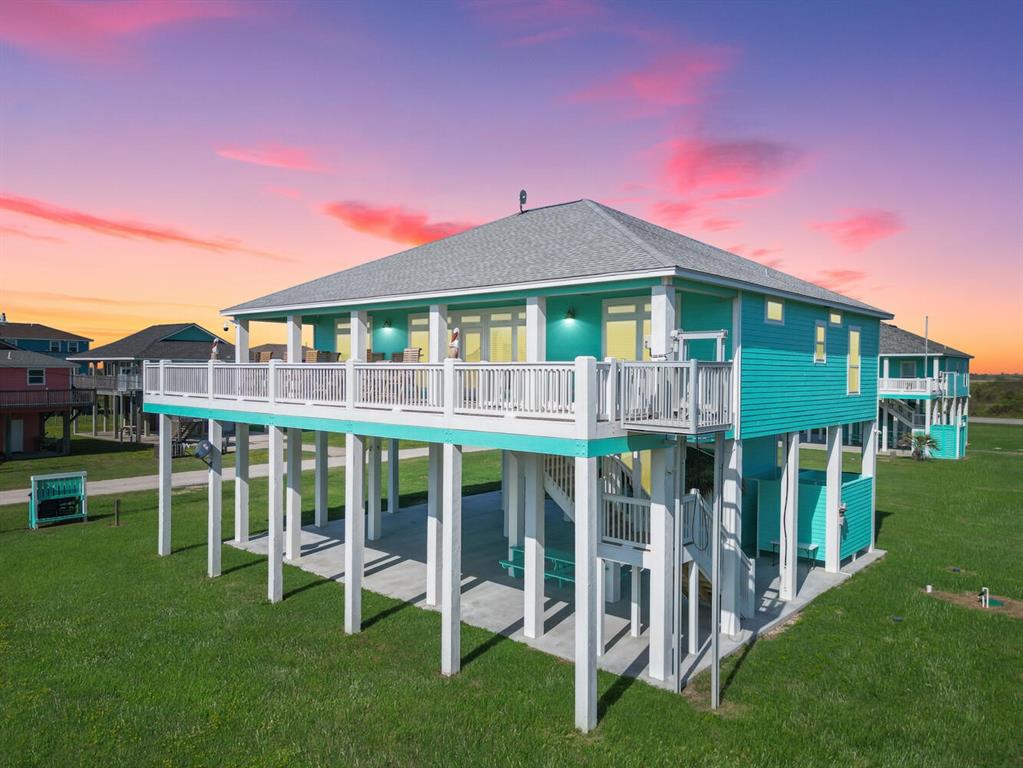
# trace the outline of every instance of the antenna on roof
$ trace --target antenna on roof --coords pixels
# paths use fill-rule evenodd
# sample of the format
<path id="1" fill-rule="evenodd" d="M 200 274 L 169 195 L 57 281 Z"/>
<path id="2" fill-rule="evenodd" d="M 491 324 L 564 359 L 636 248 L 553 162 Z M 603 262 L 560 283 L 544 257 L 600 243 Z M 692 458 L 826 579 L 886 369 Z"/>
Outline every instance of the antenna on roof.
<path id="1" fill-rule="evenodd" d="M 520 214 L 524 212 L 524 207 L 527 201 L 527 193 L 525 189 L 521 189 L 519 195 L 519 200 Z"/>

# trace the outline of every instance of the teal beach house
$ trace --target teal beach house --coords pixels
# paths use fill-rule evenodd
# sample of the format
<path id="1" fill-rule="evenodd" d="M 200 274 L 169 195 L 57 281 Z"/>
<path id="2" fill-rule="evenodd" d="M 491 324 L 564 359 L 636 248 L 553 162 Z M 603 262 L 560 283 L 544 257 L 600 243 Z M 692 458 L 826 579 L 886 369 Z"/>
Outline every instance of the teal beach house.
<path id="1" fill-rule="evenodd" d="M 344 627 L 349 634 L 362 630 L 361 589 L 390 589 L 442 614 L 441 672 L 454 675 L 460 668 L 459 621 L 488 626 L 500 610 L 511 636 L 575 662 L 575 724 L 585 732 L 597 723 L 597 666 L 662 685 L 675 685 L 707 657 L 707 594 L 720 603 L 720 632 L 737 647 L 787 610 L 874 558 L 874 501 L 882 321 L 892 317 L 885 311 L 586 199 L 524 211 L 446 238 L 226 308 L 235 328 L 234 362 L 146 362 L 143 372 L 144 408 L 160 417 L 159 553 L 171 552 L 172 493 L 168 419 L 183 416 L 208 420 L 211 439 L 209 576 L 220 575 L 221 463 L 215 438 L 227 423 L 236 424 L 235 543 L 268 554 L 268 599 L 282 600 L 283 562 L 306 567 L 333 541 L 344 576 Z M 269 430 L 269 532 L 257 542 L 249 535 L 248 442 L 251 424 Z M 403 525 L 418 512 L 396 508 L 400 481 L 396 452 L 403 439 L 427 443 L 429 489 L 421 526 Z M 501 451 L 502 492 L 462 499 L 462 453 L 480 448 Z M 327 434 L 345 434 L 345 514 L 343 522 L 327 519 Z M 287 340 L 287 360 L 249 361 L 249 333 L 253 323 L 279 324 Z M 302 528 L 301 441 L 305 429 L 315 445 L 314 525 Z M 800 436 L 808 430 L 825 430 L 826 470 L 800 468 Z M 842 467 L 842 434 L 852 428 L 867 436 L 854 472 Z M 389 550 L 409 589 L 378 580 Z M 315 353 L 302 353 L 303 327 L 311 327 Z M 711 543 L 715 519 L 720 520 L 720 557 Z"/>
<path id="2" fill-rule="evenodd" d="M 969 391 L 969 354 L 887 323 L 881 325 L 881 366 L 879 418 L 881 426 L 881 450 L 890 451 L 899 447 L 907 435 L 928 433 L 937 445 L 929 450 L 931 457 L 939 459 L 957 459 L 965 457 L 968 437 Z"/>

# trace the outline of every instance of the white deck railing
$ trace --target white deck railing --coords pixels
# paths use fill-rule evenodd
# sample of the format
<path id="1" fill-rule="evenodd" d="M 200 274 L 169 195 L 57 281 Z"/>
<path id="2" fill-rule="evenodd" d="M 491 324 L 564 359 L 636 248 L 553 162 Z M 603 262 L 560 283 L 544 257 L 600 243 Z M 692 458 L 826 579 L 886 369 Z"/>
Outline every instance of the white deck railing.
<path id="1" fill-rule="evenodd" d="M 74 388 L 122 392 L 130 392 L 142 389 L 142 376 L 134 373 L 119 373 L 117 374 L 74 374 L 72 380 Z"/>
<path id="2" fill-rule="evenodd" d="M 684 363 L 606 361 L 591 369 L 586 408 L 580 411 L 577 404 L 580 393 L 577 363 L 470 363 L 452 360 L 439 364 L 363 363 L 224 363 L 146 363 L 142 374 L 146 400 L 199 398 L 212 401 L 261 404 L 258 410 L 274 412 L 273 406 L 318 406 L 366 410 L 368 419 L 371 411 L 415 412 L 441 415 L 450 419 L 509 417 L 547 422 L 555 430 L 584 429 L 588 418 L 602 429 L 694 433 L 727 428 L 732 423 L 731 363 L 689 361 Z"/>
<path id="3" fill-rule="evenodd" d="M 937 380 L 930 378 L 879 378 L 879 393 L 882 397 L 886 395 L 924 395 L 937 394 L 941 391 Z"/>

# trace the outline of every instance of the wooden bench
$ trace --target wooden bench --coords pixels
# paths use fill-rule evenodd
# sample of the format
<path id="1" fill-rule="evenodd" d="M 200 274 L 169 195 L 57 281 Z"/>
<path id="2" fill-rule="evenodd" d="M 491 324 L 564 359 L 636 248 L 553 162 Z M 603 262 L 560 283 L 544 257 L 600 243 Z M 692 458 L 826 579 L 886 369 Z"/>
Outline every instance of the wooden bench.
<path id="1" fill-rule="evenodd" d="M 820 545 L 815 543 L 801 542 L 797 542 L 797 557 L 811 560 L 812 563 L 816 563 L 816 555 Z M 770 551 L 776 554 L 780 554 L 780 541 L 773 539 L 770 542 Z"/>
<path id="2" fill-rule="evenodd" d="M 572 553 L 550 548 L 545 548 L 544 559 L 544 574 L 545 580 L 552 580 L 557 582 L 559 587 L 574 583 L 574 557 Z M 525 567 L 524 563 L 525 551 L 523 546 L 510 547 L 510 559 L 501 559 L 498 564 L 504 569 L 509 570 L 514 575 L 524 575 Z"/>

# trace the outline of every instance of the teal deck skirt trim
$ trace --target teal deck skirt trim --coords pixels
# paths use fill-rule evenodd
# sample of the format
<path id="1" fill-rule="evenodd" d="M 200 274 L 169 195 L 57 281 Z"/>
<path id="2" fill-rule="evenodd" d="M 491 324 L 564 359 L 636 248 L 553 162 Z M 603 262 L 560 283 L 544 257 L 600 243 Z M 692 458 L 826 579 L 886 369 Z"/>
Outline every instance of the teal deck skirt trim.
<path id="1" fill-rule="evenodd" d="M 339 419 L 245 412 L 192 406 L 151 404 L 147 403 L 144 407 L 145 412 L 194 418 L 341 433 L 353 433 L 366 436 L 463 445 L 478 447 L 579 457 L 595 457 L 660 447 L 668 442 L 664 435 L 634 434 L 589 440 L 419 426 L 387 424 Z"/>

